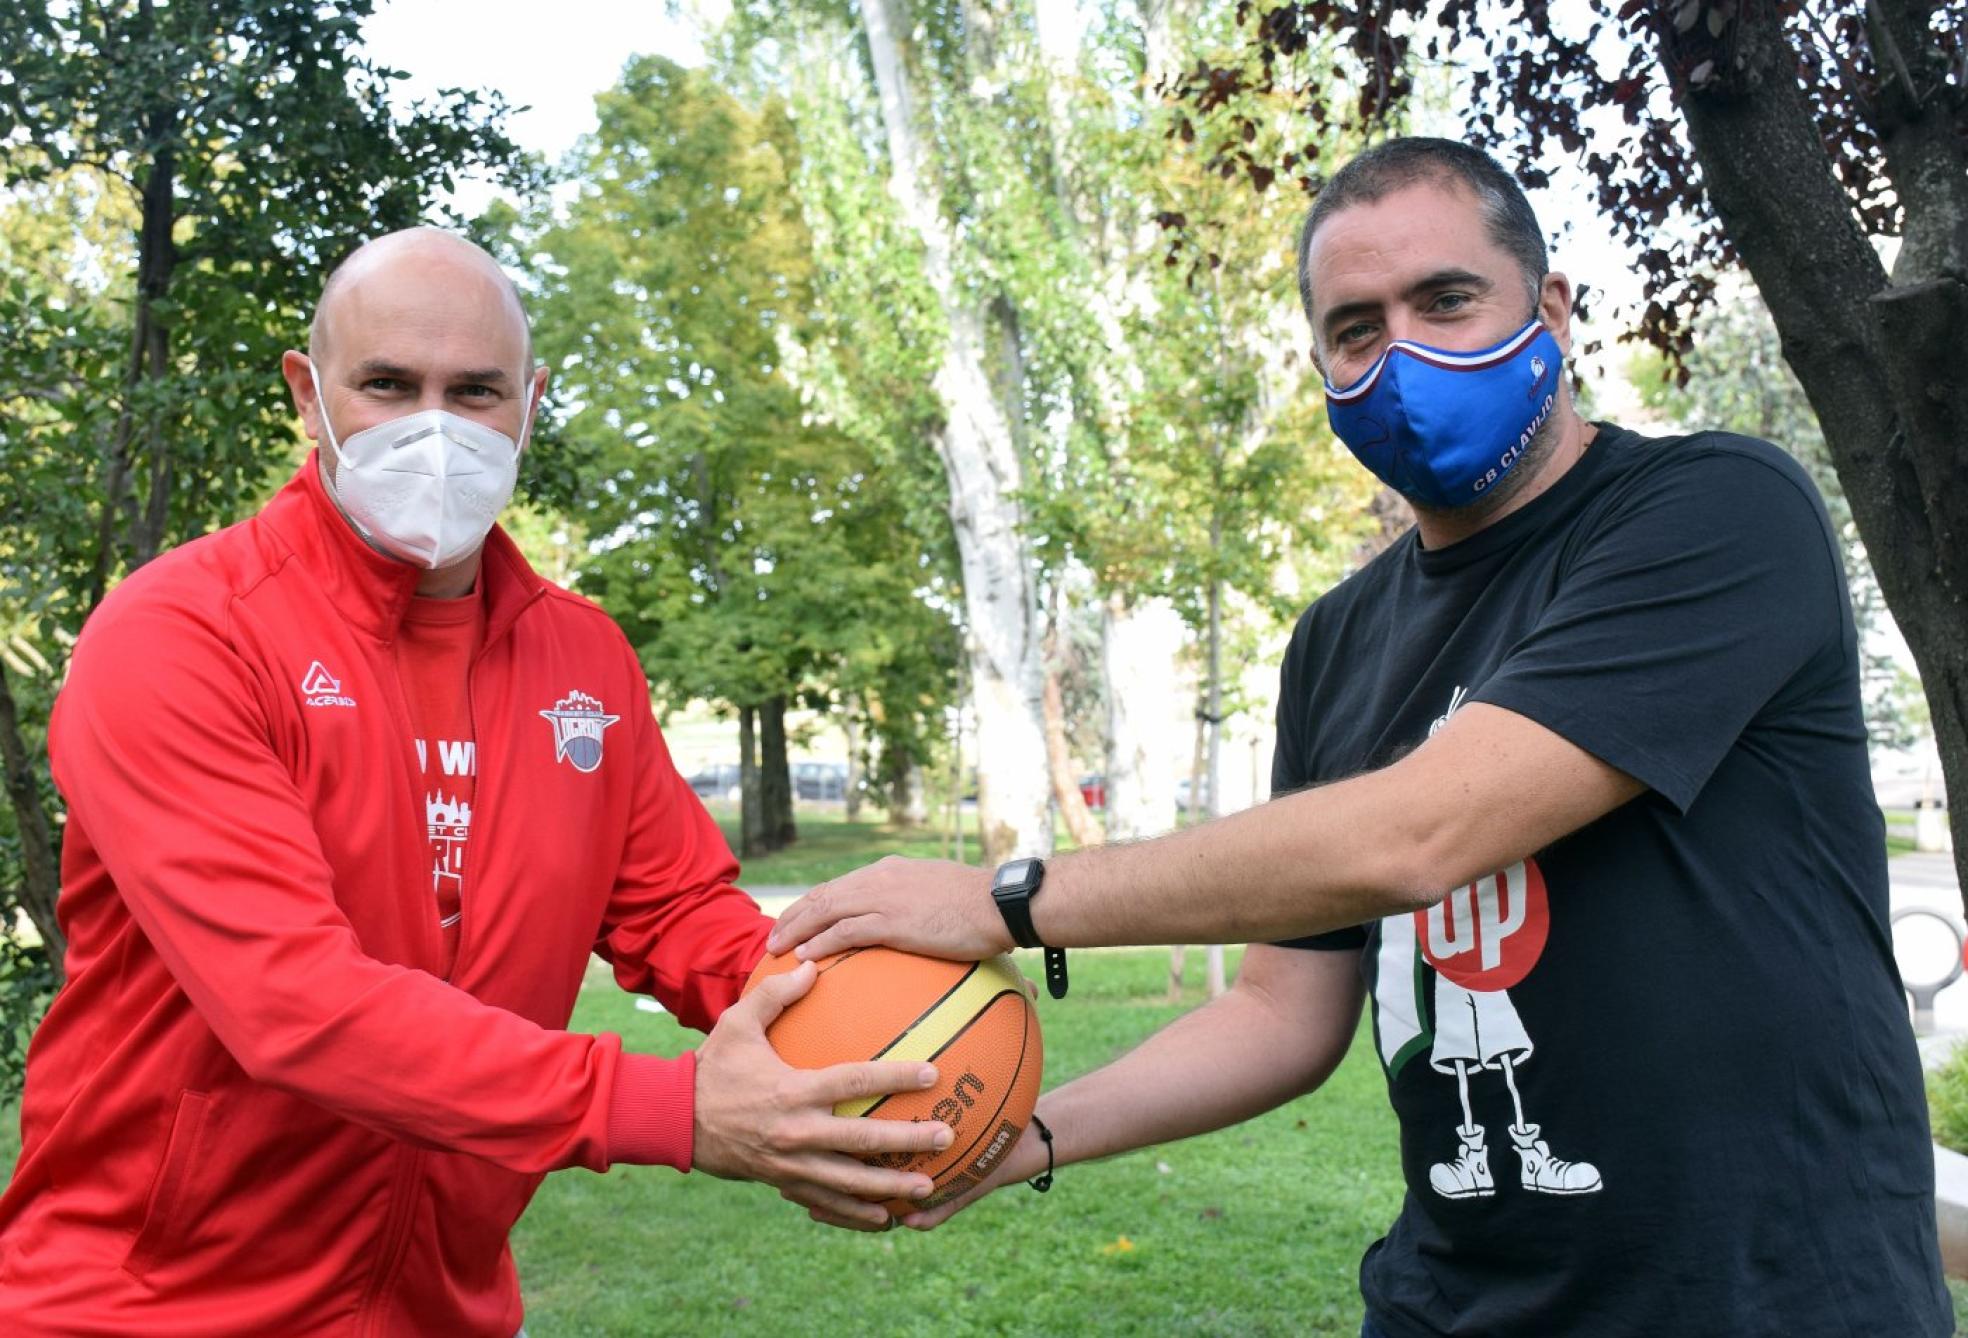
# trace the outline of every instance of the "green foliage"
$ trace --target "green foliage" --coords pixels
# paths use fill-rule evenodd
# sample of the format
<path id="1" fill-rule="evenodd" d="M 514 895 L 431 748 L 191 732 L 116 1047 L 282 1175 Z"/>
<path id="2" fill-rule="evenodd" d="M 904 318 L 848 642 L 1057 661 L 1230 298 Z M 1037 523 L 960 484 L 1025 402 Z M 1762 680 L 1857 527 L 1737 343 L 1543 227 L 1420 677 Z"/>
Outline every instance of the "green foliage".
<path id="1" fill-rule="evenodd" d="M 1710 308 L 1694 323 L 1694 344 L 1681 360 L 1682 375 L 1677 376 L 1664 355 L 1650 348 L 1630 358 L 1626 374 L 1650 412 L 1690 430 L 1725 430 L 1770 441 L 1792 454 L 1807 469 L 1823 497 L 1841 550 L 1859 635 L 1863 700 L 1870 741 L 1875 749 L 1903 748 L 1931 730 L 1920 682 L 1878 647 L 1875 634 L 1889 613 L 1814 412 L 1783 355 L 1779 335 L 1765 305 L 1745 283 L 1736 300 Z"/>
<path id="2" fill-rule="evenodd" d="M 124 570 L 253 510 L 301 454 L 278 364 L 281 351 L 298 345 L 326 269 L 361 240 L 432 217 L 431 200 L 464 172 L 491 169 L 516 190 L 530 190 L 535 177 L 498 126 L 500 99 L 456 92 L 398 115 L 389 104 L 397 74 L 362 57 L 358 37 L 370 0 L 207 0 L 193 5 L 111 0 L 97 4 L 27 3 L 0 8 L 0 300 L 0 604 L 0 638 L 20 636 L 51 662 L 45 676 L 9 675 L 45 823 L 56 806 L 42 753 L 47 709 L 66 648 L 89 611 Z M 21 841 L 33 805 L 16 796 L 0 820 L 0 913 L 26 907 L 46 940 L 59 944 L 50 888 L 29 885 Z"/>
<path id="3" fill-rule="evenodd" d="M 1078 68 L 1063 71 L 1039 49 L 1036 6 L 1017 0 L 988 4 L 920 0 L 901 6 L 923 123 L 934 146 L 941 210 L 958 242 L 952 261 L 959 282 L 986 311 L 987 361 L 1024 456 L 1023 529 L 1045 582 L 1102 597 L 1171 597 L 1193 625 L 1202 626 L 1212 589 L 1235 591 L 1234 608 L 1257 628 L 1271 629 L 1337 576 L 1363 530 L 1370 483 L 1327 433 L 1316 372 L 1298 350 L 1305 341 L 1290 272 L 1297 205 L 1281 191 L 1255 203 L 1202 164 L 1157 95 L 1137 6 L 1104 6 Z M 947 496 L 928 447 L 941 405 L 926 393 L 939 369 L 924 354 L 944 347 L 946 333 L 921 277 L 922 249 L 882 187 L 890 173 L 858 19 L 848 7 L 795 0 L 753 0 L 736 8 L 727 62 L 761 87 L 787 91 L 803 160 L 798 192 L 820 261 L 814 285 L 831 337 L 817 347 L 820 387 L 891 386 L 902 392 L 840 397 L 889 408 L 879 435 L 916 446 L 897 461 L 915 495 Z M 1177 66 L 1235 41 L 1231 7 L 1171 16 Z M 1252 123 L 1266 150 L 1303 133 L 1277 101 Z"/>
<path id="4" fill-rule="evenodd" d="M 1934 1141 L 1959 1153 L 1968 1154 L 1968 1046 L 1957 1046 L 1941 1066 L 1927 1073 L 1927 1088 Z"/>
<path id="5" fill-rule="evenodd" d="M 580 407 L 565 434 L 595 465 L 572 514 L 595 542 L 579 580 L 628 629 L 659 692 L 674 702 L 700 698 L 740 707 L 795 693 L 853 695 L 885 718 L 923 718 L 948 699 L 955 639 L 948 623 L 915 596 L 932 566 L 909 523 L 909 503 L 879 467 L 871 442 L 882 422 L 851 432 L 817 406 L 804 378 L 815 333 L 812 244 L 792 189 L 800 168 L 787 106 L 775 98 L 747 107 L 704 73 L 641 57 L 598 102 L 599 128 L 566 165 L 581 190 L 559 218 L 539 215 L 524 248 L 539 277 L 538 345 L 556 359 L 562 397 Z"/>
<path id="6" fill-rule="evenodd" d="M 1287 618 L 1336 576 L 1360 533 L 1371 485 L 1326 429 L 1319 376 L 1303 351 L 1309 346 L 1296 298 L 1292 246 L 1300 205 L 1284 192 L 1252 194 L 1206 168 L 1152 84 L 1139 33 L 1117 7 L 1064 91 L 1073 111 L 1058 155 L 1072 168 L 1062 187 L 1075 202 L 1087 267 L 1079 282 L 1127 286 L 1119 343 L 1073 331 L 1064 342 L 1078 352 L 1074 381 L 1123 387 L 1080 418 L 1060 472 L 1079 484 L 1053 493 L 1044 520 L 1093 566 L 1104 587 L 1132 597 L 1166 594 L 1199 626 L 1210 586 L 1219 582 L 1273 618 Z M 1231 9 L 1216 5 L 1178 18 L 1176 66 L 1220 57 L 1236 36 Z M 1305 135 L 1282 100 L 1254 99 L 1243 111 L 1254 152 L 1282 154 Z"/>
<path id="7" fill-rule="evenodd" d="M 0 933 L 0 1105 L 11 1105 L 20 1097 L 29 1040 L 54 996 L 59 980 L 45 945 L 23 943 L 14 934 Z"/>
<path id="8" fill-rule="evenodd" d="M 46 285 L 56 248 L 40 247 L 42 284 L 28 295 L 27 335 L 65 374 L 51 381 L 9 371 L 0 383 L 0 405 L 36 395 L 45 410 L 33 423 L 0 428 L 11 467 L 4 492 L 33 511 L 58 500 L 73 521 L 32 527 L 33 544 L 12 545 L 32 578 L 10 571 L 7 598 L 32 600 L 72 627 L 120 565 L 235 518 L 294 457 L 290 406 L 276 371 L 279 352 L 296 344 L 326 268 L 363 238 L 425 219 L 432 196 L 475 165 L 515 163 L 515 147 L 492 126 L 504 105 L 466 93 L 397 118 L 387 105 L 394 74 L 361 58 L 356 41 L 371 4 L 249 0 L 157 7 L 128 1 L 99 5 L 18 5 L 0 13 L 0 40 L 11 74 L 0 95 L 0 184 L 30 193 L 13 209 L 15 229 L 37 227 L 35 186 L 61 184 L 74 200 L 96 198 L 125 231 L 108 254 L 90 261 L 82 238 L 62 250 L 65 283 Z M 155 338 L 132 360 L 132 323 Z"/>

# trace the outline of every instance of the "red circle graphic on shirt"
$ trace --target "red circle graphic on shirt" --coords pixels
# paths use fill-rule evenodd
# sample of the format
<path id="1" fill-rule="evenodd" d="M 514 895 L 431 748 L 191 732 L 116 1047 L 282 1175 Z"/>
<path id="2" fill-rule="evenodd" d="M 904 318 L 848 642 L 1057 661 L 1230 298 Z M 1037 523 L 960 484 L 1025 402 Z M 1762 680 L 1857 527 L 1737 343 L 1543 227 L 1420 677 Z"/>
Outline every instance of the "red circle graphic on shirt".
<path id="1" fill-rule="evenodd" d="M 1548 901 L 1543 876 L 1535 860 L 1529 860 L 1455 890 L 1436 905 L 1415 913 L 1416 937 L 1426 961 L 1451 981 L 1473 991 L 1496 991 L 1514 987 L 1531 971 L 1543 953 L 1549 933 Z"/>

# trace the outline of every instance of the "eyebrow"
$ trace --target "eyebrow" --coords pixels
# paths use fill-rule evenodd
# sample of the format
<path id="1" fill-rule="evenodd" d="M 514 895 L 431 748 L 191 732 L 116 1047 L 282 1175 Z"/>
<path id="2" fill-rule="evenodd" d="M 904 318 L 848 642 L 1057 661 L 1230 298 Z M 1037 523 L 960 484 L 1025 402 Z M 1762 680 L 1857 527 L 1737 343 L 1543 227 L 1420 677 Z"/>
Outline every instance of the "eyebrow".
<path id="1" fill-rule="evenodd" d="M 1408 286 L 1400 295 L 1404 302 L 1429 292 L 1450 287 L 1471 288 L 1479 292 L 1487 292 L 1494 285 L 1482 276 L 1458 267 L 1448 267 L 1431 272 Z M 1328 336 L 1356 316 L 1372 314 L 1380 310 L 1382 304 L 1374 299 L 1341 304 L 1327 312 L 1322 324 Z"/>
<path id="2" fill-rule="evenodd" d="M 384 359 L 372 359 L 361 361 L 354 370 L 358 378 L 385 377 L 395 379 L 411 379 L 419 374 L 413 369 Z M 507 371 L 497 368 L 463 370 L 448 378 L 452 383 L 497 384 L 510 380 Z"/>

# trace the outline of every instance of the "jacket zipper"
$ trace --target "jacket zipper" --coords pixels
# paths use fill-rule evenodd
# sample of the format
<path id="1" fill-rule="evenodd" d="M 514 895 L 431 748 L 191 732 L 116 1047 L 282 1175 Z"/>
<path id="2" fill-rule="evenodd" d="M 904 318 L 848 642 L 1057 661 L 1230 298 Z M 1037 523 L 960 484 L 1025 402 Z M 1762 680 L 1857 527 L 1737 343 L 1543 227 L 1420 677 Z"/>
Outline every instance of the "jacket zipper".
<path id="1" fill-rule="evenodd" d="M 374 1333 L 378 1318 L 383 1312 L 382 1299 L 392 1288 L 407 1256 L 409 1228 L 419 1194 L 418 1182 L 425 1151 L 404 1144 L 400 1151 L 409 1155 L 392 1182 L 389 1218 L 386 1223 L 381 1259 L 357 1311 L 357 1334 L 365 1336 Z M 458 947 L 446 979 L 455 976 L 464 959 L 467 932 L 473 918 L 465 913 L 466 893 L 475 859 L 468 858 L 459 886 L 460 912 Z M 390 652 L 395 714 L 410 741 L 407 760 L 415 760 L 415 725 L 411 722 L 396 669 L 393 643 Z M 490 643 L 489 637 L 467 669 L 467 714 L 471 727 L 476 767 L 479 745 L 472 681 Z M 422 798 L 419 789 L 423 769 L 420 763 L 410 768 L 409 780 L 413 814 L 421 810 Z M 474 775 L 474 813 L 480 811 L 484 797 L 478 785 L 484 778 L 483 768 Z M 442 917 L 432 917 L 438 933 L 437 951 L 442 952 Z M 425 825 L 422 855 L 428 860 L 428 833 Z"/>
<path id="2" fill-rule="evenodd" d="M 468 665 L 466 679 L 467 718 L 471 733 L 474 774 L 472 807 L 474 821 L 487 810 L 487 768 L 482 765 L 485 756 L 484 743 L 477 727 L 473 683 L 483 651 L 482 647 Z M 455 981 L 463 967 L 474 917 L 468 910 L 467 892 L 473 883 L 472 874 L 483 855 L 483 844 L 475 851 L 470 848 L 468 834 L 465 864 L 459 880 L 458 934 L 456 949 L 444 977 L 447 982 Z M 440 918 L 440 951 L 442 943 L 442 927 Z"/>
<path id="3" fill-rule="evenodd" d="M 359 1336 L 375 1333 L 383 1310 L 382 1300 L 393 1285 L 406 1253 L 408 1229 L 419 1194 L 418 1181 L 424 1151 L 406 1144 L 398 1144 L 395 1173 L 391 1176 L 388 1205 L 377 1262 L 356 1313 L 356 1331 Z M 427 818 L 415 823 L 415 815 L 424 813 L 423 780 L 425 761 L 417 755 L 417 728 L 409 713 L 396 660 L 395 639 L 386 643 L 391 712 L 403 743 L 400 756 L 406 764 L 403 776 L 418 843 L 414 868 L 428 871 L 430 858 Z M 442 929 L 431 916 L 437 932 L 436 953 L 442 955 Z M 428 897 L 427 886 L 419 879 L 420 892 Z M 434 910 L 434 899 L 428 899 L 427 912 Z"/>
<path id="4" fill-rule="evenodd" d="M 357 1314 L 357 1334 L 366 1336 L 377 1332 L 384 1310 L 382 1300 L 392 1288 L 406 1256 L 410 1225 L 419 1194 L 417 1184 L 425 1154 L 424 1150 L 400 1144 L 398 1170 L 392 1182 L 390 1213 L 385 1225 L 381 1254 Z"/>

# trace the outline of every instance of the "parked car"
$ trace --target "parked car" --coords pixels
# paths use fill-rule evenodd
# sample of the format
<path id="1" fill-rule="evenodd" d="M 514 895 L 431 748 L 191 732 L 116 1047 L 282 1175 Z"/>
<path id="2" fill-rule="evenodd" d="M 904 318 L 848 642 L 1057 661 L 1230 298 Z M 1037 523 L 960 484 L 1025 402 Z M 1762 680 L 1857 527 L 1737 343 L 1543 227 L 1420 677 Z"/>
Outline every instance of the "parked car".
<path id="1" fill-rule="evenodd" d="M 709 764 L 688 778 L 688 782 L 695 793 L 701 798 L 736 799 L 741 797 L 740 767 L 736 764 Z"/>
<path id="2" fill-rule="evenodd" d="M 844 801 L 848 769 L 845 763 L 804 761 L 792 763 L 790 768 L 795 797 L 801 800 L 835 802 Z"/>
<path id="3" fill-rule="evenodd" d="M 1094 774 L 1080 777 L 1078 784 L 1082 799 L 1090 810 L 1103 810 L 1106 806 L 1105 779 L 1103 774 Z"/>

